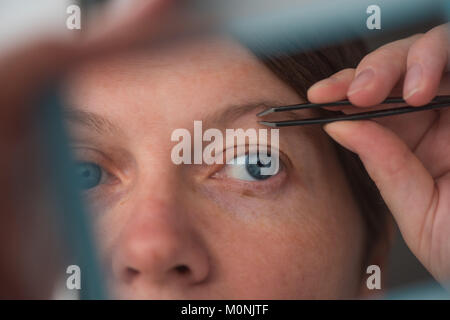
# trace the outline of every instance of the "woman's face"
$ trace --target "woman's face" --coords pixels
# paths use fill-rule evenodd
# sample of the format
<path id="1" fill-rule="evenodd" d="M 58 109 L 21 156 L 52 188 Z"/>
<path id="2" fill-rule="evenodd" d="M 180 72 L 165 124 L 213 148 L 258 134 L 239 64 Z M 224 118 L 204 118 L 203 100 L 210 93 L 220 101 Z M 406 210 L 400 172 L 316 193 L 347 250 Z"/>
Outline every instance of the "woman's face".
<path id="1" fill-rule="evenodd" d="M 206 40 L 202 39 L 168 48 L 119 56 L 91 64 L 77 71 L 69 82 L 69 103 L 68 122 L 73 139 L 72 146 L 79 164 L 78 171 L 85 184 L 84 192 L 90 204 L 112 292 L 119 298 L 168 299 L 286 299 L 317 298 L 347 298 L 357 296 L 361 287 L 364 232 L 362 218 L 357 210 L 331 145 L 320 127 L 297 127 L 281 129 L 279 133 L 280 168 L 276 174 L 263 179 L 248 174 L 252 167 L 235 164 L 174 164 L 171 158 L 172 149 L 178 142 L 171 141 L 172 131 L 182 128 L 188 129 L 193 137 L 194 120 L 202 121 L 203 129 L 216 128 L 225 133 L 226 129 L 264 128 L 257 123 L 256 113 L 272 105 L 293 104 L 302 102 L 292 89 L 283 83 L 244 48 L 228 39 Z"/>

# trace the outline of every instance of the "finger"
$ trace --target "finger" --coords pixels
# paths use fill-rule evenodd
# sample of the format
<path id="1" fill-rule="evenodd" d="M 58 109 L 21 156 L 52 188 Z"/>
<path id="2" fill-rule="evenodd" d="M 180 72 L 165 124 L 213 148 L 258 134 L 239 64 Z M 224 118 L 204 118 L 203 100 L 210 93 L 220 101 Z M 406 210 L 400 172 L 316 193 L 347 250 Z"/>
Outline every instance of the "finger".
<path id="1" fill-rule="evenodd" d="M 309 89 L 307 93 L 308 95 L 308 100 L 313 103 L 326 103 L 333 102 L 346 99 L 346 95 L 348 88 L 352 81 L 355 73 L 355 69 L 349 68 L 340 71 L 334 74 L 330 77 L 320 81 L 316 83 L 311 87 Z"/>
<path id="2" fill-rule="evenodd" d="M 27 126 L 25 120 L 24 113 L 31 107 L 35 105 L 35 101 L 39 98 L 39 92 L 49 85 L 51 80 L 56 77 L 70 64 L 76 63 L 79 51 L 75 46 L 71 47 L 70 45 L 48 41 L 35 44 L 30 44 L 14 51 L 15 52 L 4 53 L 0 60 L 0 83 L 2 88 L 0 91 L 0 105 L 3 106 L 0 110 L 0 138 L 2 142 L 12 137 L 18 136 Z"/>
<path id="3" fill-rule="evenodd" d="M 435 28 L 426 33 L 423 37 L 419 39 L 411 46 L 407 59 L 407 72 L 404 85 L 404 90 L 403 94 L 404 98 L 410 105 L 419 106 L 429 103 L 437 94 L 442 77 L 448 66 L 450 45 L 449 32 L 448 28 L 450 24 L 446 24 Z"/>
<path id="4" fill-rule="evenodd" d="M 433 213 L 436 209 L 438 196 L 433 179 L 422 164 L 404 143 L 391 131 L 372 121 L 343 121 L 329 124 L 323 127 L 332 138 L 345 147 L 358 154 L 370 176 L 376 184 L 382 196 L 397 222 L 405 240 L 413 252 L 419 252 L 430 238 L 422 232 L 428 231 L 433 222 Z M 425 242 L 421 242 L 420 238 L 427 239 Z"/>
<path id="5" fill-rule="evenodd" d="M 141 1 L 143 7 L 137 12 L 125 16 L 106 32 L 82 39 L 73 39 L 77 42 L 58 39 L 46 40 L 33 43 L 29 43 L 8 52 L 2 52 L 0 56 L 0 83 L 3 87 L 0 91 L 0 105 L 6 107 L 0 109 L 0 139 L 2 143 L 13 143 L 23 135 L 28 127 L 26 114 L 39 98 L 39 94 L 49 86 L 51 82 L 88 60 L 100 58 L 106 55 L 129 49 L 130 44 L 140 44 L 144 41 L 148 42 L 153 38 L 149 36 L 152 31 L 154 36 L 159 30 L 157 24 L 162 25 L 164 14 L 170 6 L 171 1 L 165 0 L 156 0 L 151 2 Z"/>
<path id="6" fill-rule="evenodd" d="M 340 71 L 327 78 L 320 81 L 311 86 L 308 91 L 308 101 L 315 103 L 330 103 L 341 100 L 345 100 L 347 97 L 347 91 L 354 78 L 355 69 L 348 68 Z M 342 111 L 347 114 L 349 114 L 361 112 L 360 108 L 357 108 L 346 106 L 340 107 L 325 107 L 323 108 L 332 111 Z M 392 89 L 390 96 L 401 96 L 402 89 L 399 85 Z M 398 107 L 396 104 L 389 106 L 379 106 L 373 109 L 373 110 Z"/>
<path id="7" fill-rule="evenodd" d="M 361 106 L 372 106 L 380 103 L 387 98 L 392 90 L 401 79 L 406 70 L 406 66 L 407 54 L 410 47 L 421 35 L 416 35 L 411 37 L 393 42 L 383 46 L 368 55 L 361 61 L 356 70 L 355 78 L 352 82 L 348 90 L 347 95 L 349 99 L 354 105 Z"/>
<path id="8" fill-rule="evenodd" d="M 127 49 L 131 42 L 138 42 L 144 38 L 143 31 L 137 36 L 139 28 L 155 34 L 158 30 L 155 25 L 151 29 L 150 24 L 163 23 L 162 19 L 163 13 L 169 10 L 172 0 L 156 0 L 152 1 L 137 1 L 142 5 L 136 10 L 120 19 L 111 27 L 107 27 L 102 31 L 92 36 L 88 34 L 87 39 L 75 39 L 77 42 L 63 41 L 59 39 L 44 40 L 39 42 L 27 44 L 10 52 L 2 52 L 0 59 L 0 82 L 2 86 L 0 93 L 0 99 L 1 105 L 11 106 L 0 110 L 1 119 L 6 119 L 6 113 L 11 114 L 14 110 L 18 115 L 21 109 L 16 107 L 20 105 L 31 104 L 37 92 L 43 88 L 52 79 L 66 72 L 89 59 L 95 59 L 111 52 L 118 52 L 123 49 Z"/>
<path id="9" fill-rule="evenodd" d="M 391 130 L 406 143 L 411 150 L 415 150 L 417 148 L 418 144 L 435 121 L 438 115 L 437 111 L 433 110 L 426 111 L 403 114 L 399 116 L 376 118 L 372 120 Z M 443 76 L 438 92 L 439 95 L 446 95 L 450 94 L 450 73 Z M 369 108 L 371 110 L 388 109 L 404 105 L 404 103 L 399 104 L 383 105 Z M 343 108 L 341 112 L 348 114 L 361 112 L 361 108 Z M 399 97 L 401 95 L 403 84 L 397 87 L 391 92 L 391 96 Z M 450 109 L 446 108 L 441 111 L 441 114 L 450 111 Z M 420 160 L 423 158 L 418 155 Z"/>

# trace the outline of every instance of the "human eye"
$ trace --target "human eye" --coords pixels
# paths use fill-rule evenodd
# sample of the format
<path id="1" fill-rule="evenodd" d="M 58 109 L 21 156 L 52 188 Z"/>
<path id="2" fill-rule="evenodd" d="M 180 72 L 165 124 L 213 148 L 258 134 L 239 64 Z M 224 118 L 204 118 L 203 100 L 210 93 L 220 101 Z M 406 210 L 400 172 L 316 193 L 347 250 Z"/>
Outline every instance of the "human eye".
<path id="1" fill-rule="evenodd" d="M 75 173 L 80 184 L 81 190 L 87 190 L 92 189 L 98 186 L 106 181 L 108 177 L 108 173 L 99 164 L 92 162 L 79 162 L 75 164 Z"/>
<path id="2" fill-rule="evenodd" d="M 226 164 L 224 170 L 225 175 L 230 178 L 247 181 L 261 181 L 269 179 L 272 177 L 277 175 L 280 171 L 280 166 L 274 162 L 280 162 L 275 155 L 269 155 L 266 160 L 262 161 L 258 153 L 247 153 L 249 154 L 242 155 L 235 158 L 228 164 Z M 265 172 L 264 169 L 265 169 L 270 172 Z"/>
<path id="3" fill-rule="evenodd" d="M 223 153 L 227 153 L 230 151 L 231 156 L 226 155 L 228 158 L 218 171 L 216 171 L 212 178 L 226 179 L 232 181 L 240 182 L 242 184 L 269 185 L 272 180 L 283 180 L 281 176 L 285 177 L 285 171 L 286 169 L 284 155 L 278 150 L 271 148 L 269 153 L 260 151 L 258 146 L 247 146 L 246 151 L 242 150 L 242 153 L 236 155 L 232 149 L 228 150 Z"/>
<path id="4" fill-rule="evenodd" d="M 103 186 L 115 184 L 119 179 L 112 172 L 116 172 L 110 160 L 99 151 L 89 148 L 73 148 L 76 161 L 74 162 L 74 170 L 75 176 L 79 184 L 80 188 L 83 192 L 90 192 Z"/>

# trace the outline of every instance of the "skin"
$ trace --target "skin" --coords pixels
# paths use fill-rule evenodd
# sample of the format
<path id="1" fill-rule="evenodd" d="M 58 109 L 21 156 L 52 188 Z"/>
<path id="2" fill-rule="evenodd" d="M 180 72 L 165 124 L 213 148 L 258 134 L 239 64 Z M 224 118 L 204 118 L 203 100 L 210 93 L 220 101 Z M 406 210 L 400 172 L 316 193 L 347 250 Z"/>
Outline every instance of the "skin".
<path id="1" fill-rule="evenodd" d="M 119 298 L 170 299 L 224 298 L 261 299 L 343 298 L 357 297 L 360 292 L 365 241 L 362 218 L 356 207 L 331 145 L 320 128 L 292 128 L 280 132 L 280 158 L 283 167 L 278 174 L 264 181 L 245 181 L 232 172 L 232 165 L 173 165 L 170 156 L 174 143 L 169 140 L 174 129 L 181 128 L 193 129 L 193 120 L 202 120 L 204 129 L 217 128 L 225 132 L 225 128 L 258 128 L 256 113 L 269 106 L 300 103 L 298 96 L 271 73 L 246 50 L 229 39 L 200 39 L 161 50 L 155 50 L 120 56 L 85 66 L 72 75 L 68 84 L 68 100 L 74 112 L 92 113 L 115 126 L 104 130 L 83 119 L 68 118 L 78 161 L 99 163 L 108 173 L 108 177 L 97 187 L 86 191 L 97 223 L 97 231 L 106 267 L 110 269 L 110 286 Z M 242 114 L 236 119 L 229 118 L 238 107 Z"/>
<path id="2" fill-rule="evenodd" d="M 448 148 L 448 111 L 437 113 L 422 113 L 422 117 L 410 117 L 407 122 L 383 119 L 379 121 L 342 122 L 325 126 L 326 131 L 340 143 L 359 154 L 390 208 L 404 236 L 412 251 L 435 277 L 443 282 L 449 278 L 450 251 L 448 247 L 449 209 Z M 163 14 L 168 8 L 169 1 L 142 1 L 142 7 L 121 20 L 118 26 L 114 24 L 96 35 L 85 40 L 63 43 L 59 40 L 37 41 L 1 54 L 0 61 L 0 82 L 3 88 L 0 92 L 1 115 L 0 138 L 3 148 L 8 149 L 21 143 L 26 136 L 26 119 L 37 93 L 44 88 L 45 82 L 70 71 L 84 63 L 97 59 L 103 60 L 110 52 L 120 51 L 144 39 L 148 42 L 165 18 Z M 448 34 L 440 27 L 422 35 L 392 43 L 369 55 L 356 70 L 343 70 L 330 79 L 315 86 L 309 91 L 309 100 L 316 102 L 332 101 L 347 97 L 351 83 L 364 66 L 374 65 L 375 77 L 363 89 L 348 96 L 353 103 L 360 106 L 375 105 L 391 93 L 396 94 L 396 82 L 402 87 L 401 79 L 408 76 L 408 68 L 414 60 L 423 63 L 424 68 L 419 88 L 412 96 L 405 92 L 406 99 L 410 104 L 419 105 L 428 101 L 437 93 L 448 92 L 448 76 L 441 76 L 444 70 L 448 70 Z M 8 188 L 13 181 L 7 170 L 1 170 L 0 184 L 3 197 L 0 207 L 2 227 L 11 222 L 1 235 L 5 237 L 0 246 L 3 253 L 11 249 L 10 235 L 20 235 L 20 223 L 15 223 L 17 208 Z M 329 262 L 320 260 L 326 267 L 325 274 L 321 274 L 321 285 L 308 279 L 312 275 L 300 270 L 305 278 L 299 279 L 305 286 L 296 286 L 295 294 L 313 294 L 304 289 L 308 283 L 325 296 L 343 296 L 356 293 L 353 283 L 359 283 L 354 270 L 346 284 L 347 289 L 341 289 Z M 21 282 L 22 276 L 10 271 L 21 269 L 16 265 L 17 259 L 9 259 L 11 264 L 3 264 L 1 284 L 7 283 L 7 291 L 0 290 L 5 297 L 13 291 L 18 298 L 29 296 Z M 170 217 L 175 210 L 164 209 L 164 197 L 158 202 L 149 205 L 153 212 L 165 211 Z M 4 153 L 1 159 L 2 168 L 9 168 L 16 160 L 13 153 Z M 175 219 L 173 224 L 184 231 L 175 235 L 197 234 L 193 231 L 185 232 L 186 220 Z M 37 288 L 48 287 L 52 277 L 36 277 Z M 336 253 L 337 246 L 330 246 L 333 259 L 343 259 L 343 252 Z M 35 267 L 45 270 L 50 259 L 36 261 Z M 288 256 L 285 245 L 283 251 L 270 253 L 276 259 Z M 230 269 L 237 272 L 227 274 L 237 276 L 242 272 L 236 263 L 230 263 Z M 252 278 L 252 288 L 267 287 L 256 280 L 261 278 Z M 274 285 L 279 287 L 284 276 L 293 272 L 283 272 Z M 233 248 L 250 250 L 246 243 L 235 244 Z M 211 250 L 204 242 L 191 240 L 199 246 Z M 308 262 L 318 264 L 320 259 L 309 256 Z M 194 213 L 190 207 L 183 216 L 192 217 Z M 157 292 L 169 298 L 171 291 L 167 290 Z M 212 209 L 222 209 L 218 203 L 210 203 Z M 153 231 L 167 233 L 168 226 Z M 223 229 L 217 234 L 224 238 L 226 233 Z M 234 292 L 244 294 L 244 286 Z M 244 227 L 250 230 L 253 225 L 247 222 Z M 322 249 L 330 239 L 321 241 Z M 256 272 L 265 264 L 256 264 Z M 280 223 L 294 216 L 288 214 Z M 314 245 L 304 240 L 305 247 Z M 271 280 L 277 278 L 275 274 L 269 274 Z M 319 230 L 320 214 L 315 231 Z M 241 196 L 254 193 L 247 190 Z M 356 255 L 350 264 L 356 265 Z M 168 188 L 166 181 L 160 188 Z M 247 256 L 244 263 L 252 263 Z M 328 288 L 320 292 L 320 285 Z M 129 205 L 130 201 L 125 201 L 122 206 Z M 300 215 L 307 219 L 306 211 Z M 193 189 L 198 195 L 202 190 Z M 32 147 L 29 158 L 33 159 Z M 143 296 L 142 289 L 136 293 Z M 165 221 L 157 217 L 156 222 Z M 260 251 L 269 250 L 263 246 Z M 142 207 L 137 212 L 145 212 Z M 338 271 L 342 266 L 334 266 Z M 180 191 L 187 192 L 184 186 Z M 275 231 L 277 225 L 270 227 Z M 420 138 L 426 132 L 426 138 Z M 268 229 L 258 228 L 262 232 Z M 420 147 L 413 148 L 420 142 Z M 45 291 L 41 297 L 46 297 Z"/>

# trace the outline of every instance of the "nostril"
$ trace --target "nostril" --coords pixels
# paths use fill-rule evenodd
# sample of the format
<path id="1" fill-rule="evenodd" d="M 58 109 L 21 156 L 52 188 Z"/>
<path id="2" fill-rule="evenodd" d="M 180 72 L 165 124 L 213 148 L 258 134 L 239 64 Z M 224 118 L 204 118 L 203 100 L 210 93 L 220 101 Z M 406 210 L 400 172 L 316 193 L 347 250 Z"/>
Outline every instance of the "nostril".
<path id="1" fill-rule="evenodd" d="M 185 265 L 180 265 L 175 267 L 176 272 L 182 275 L 188 274 L 190 271 L 189 267 L 188 267 Z"/>
<path id="2" fill-rule="evenodd" d="M 125 276 L 127 280 L 130 280 L 139 274 L 139 271 L 133 268 L 128 268 L 127 267 Z"/>

